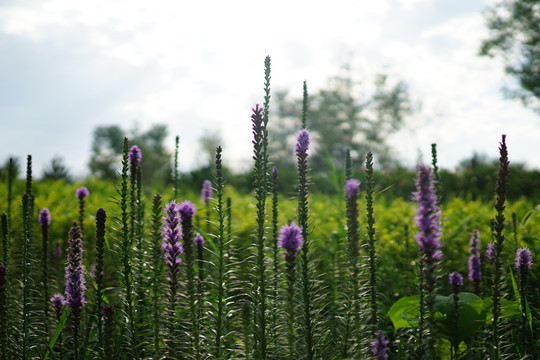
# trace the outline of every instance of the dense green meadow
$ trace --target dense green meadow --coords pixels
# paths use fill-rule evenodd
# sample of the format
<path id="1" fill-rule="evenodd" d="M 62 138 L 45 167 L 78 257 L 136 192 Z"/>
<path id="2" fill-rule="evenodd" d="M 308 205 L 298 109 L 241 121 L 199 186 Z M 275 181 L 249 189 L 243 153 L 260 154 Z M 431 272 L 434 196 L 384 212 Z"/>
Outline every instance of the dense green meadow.
<path id="1" fill-rule="evenodd" d="M 343 169 L 311 176 L 307 88 L 304 83 L 304 104 L 293 157 L 296 170 L 282 172 L 269 162 L 268 124 L 270 96 L 270 57 L 265 58 L 264 103 L 252 109 L 253 169 L 243 186 L 235 186 L 238 177 L 229 177 L 222 164 L 222 147 L 217 146 L 212 171 L 198 182 L 178 174 L 178 139 L 170 178 L 166 185 L 145 184 L 141 168 L 146 154 L 125 136 L 123 140 L 121 169 L 114 182 L 89 177 L 74 184 L 61 181 L 33 181 L 31 156 L 27 158 L 26 179 L 16 179 L 13 161 L 0 184 L 0 360 L 23 359 L 194 359 L 311 360 L 352 359 L 534 359 L 540 357 L 540 281 L 537 268 L 540 249 L 540 209 L 536 173 L 510 167 L 505 134 L 501 138 L 497 168 L 482 167 L 483 174 L 452 174 L 438 169 L 436 148 L 433 144 L 431 164 L 418 164 L 416 171 L 375 172 L 372 152 L 367 152 L 364 165 L 354 164 L 347 149 Z"/>

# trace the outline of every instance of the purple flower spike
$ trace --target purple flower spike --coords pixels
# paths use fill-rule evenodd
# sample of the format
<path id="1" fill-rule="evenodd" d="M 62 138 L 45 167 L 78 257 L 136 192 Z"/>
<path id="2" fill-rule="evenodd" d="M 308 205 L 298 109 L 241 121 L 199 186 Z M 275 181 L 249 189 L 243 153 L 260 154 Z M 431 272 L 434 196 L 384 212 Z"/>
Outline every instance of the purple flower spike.
<path id="1" fill-rule="evenodd" d="M 85 198 L 89 196 L 89 191 L 86 187 L 82 186 L 76 190 L 76 196 L 79 200 L 83 200 Z"/>
<path id="2" fill-rule="evenodd" d="M 480 256 L 478 255 L 473 255 L 469 258 L 468 267 L 469 270 L 468 275 L 468 279 L 472 282 L 479 282 L 481 279 L 481 267 Z"/>
<path id="3" fill-rule="evenodd" d="M 493 243 L 488 243 L 487 247 L 488 247 L 486 251 L 486 255 L 489 261 L 492 263 L 495 261 L 495 245 L 496 241 L 491 242 Z"/>
<path id="4" fill-rule="evenodd" d="M 523 247 L 519 249 L 518 249 L 516 254 L 515 263 L 515 268 L 518 269 L 523 272 L 523 271 L 527 271 L 532 269 L 532 257 L 530 251 L 527 247 Z"/>
<path id="5" fill-rule="evenodd" d="M 62 245 L 58 240 L 54 245 L 54 249 L 52 253 L 52 256 L 57 259 L 61 257 L 63 253 Z"/>
<path id="6" fill-rule="evenodd" d="M 179 205 L 173 200 L 166 205 L 165 211 L 167 215 L 164 219 L 162 248 L 165 252 L 164 257 L 167 265 L 174 278 L 178 271 L 178 267 L 181 263 L 181 258 L 178 256 L 184 252 L 180 241 L 181 237 L 181 229 L 179 225 L 180 221 L 179 214 Z"/>
<path id="7" fill-rule="evenodd" d="M 273 169 L 272 167 L 271 174 L 273 179 L 277 179 L 278 177 L 278 169 L 274 167 Z"/>
<path id="8" fill-rule="evenodd" d="M 194 241 L 197 247 L 202 247 L 204 245 L 205 241 L 203 237 L 200 233 L 197 233 L 197 234 L 194 239 Z"/>
<path id="9" fill-rule="evenodd" d="M 141 151 L 138 146 L 134 145 L 130 148 L 128 155 L 129 160 L 132 167 L 137 167 L 137 166 L 140 162 L 142 159 L 142 155 Z"/>
<path id="10" fill-rule="evenodd" d="M 85 289 L 86 291 L 85 283 L 83 259 L 83 248 L 82 235 L 78 226 L 74 222 L 74 226 L 70 229 L 69 236 L 69 244 L 67 265 L 65 269 L 66 287 L 65 292 L 67 304 L 74 313 L 80 313 L 85 305 Z"/>
<path id="11" fill-rule="evenodd" d="M 416 184 L 417 190 L 414 194 L 414 198 L 418 203 L 417 213 L 414 219 L 418 227 L 419 231 L 415 236 L 417 243 L 425 254 L 427 262 L 432 262 L 436 260 L 440 260 L 442 257 L 440 237 L 440 216 L 441 214 L 434 188 L 435 182 L 433 178 L 433 174 L 431 168 L 427 168 L 419 164 Z"/>
<path id="12" fill-rule="evenodd" d="M 184 200 L 179 206 L 179 211 L 180 215 L 183 220 L 191 220 L 196 212 L 196 208 L 194 204 L 190 201 L 188 200 Z"/>
<path id="13" fill-rule="evenodd" d="M 302 228 L 298 226 L 293 222 L 288 224 L 281 227 L 278 238 L 278 246 L 286 250 L 287 250 L 286 256 L 295 256 L 298 252 L 304 240 L 302 236 Z"/>
<path id="14" fill-rule="evenodd" d="M 310 134 L 305 128 L 298 133 L 297 140 L 295 151 L 296 149 L 296 156 L 299 157 L 303 158 L 307 156 L 307 152 L 309 148 L 310 142 Z"/>
<path id="15" fill-rule="evenodd" d="M 453 272 L 449 274 L 449 280 L 450 284 L 453 288 L 453 292 L 457 294 L 458 292 L 459 294 L 459 290 L 463 285 L 463 279 L 462 275 L 457 272 Z"/>
<path id="16" fill-rule="evenodd" d="M 371 342 L 372 348 L 372 352 L 376 359 L 386 360 L 389 359 L 389 353 L 388 355 L 389 348 L 388 346 L 390 342 L 386 337 L 383 332 L 379 331 L 375 332 L 376 340 Z"/>
<path id="17" fill-rule="evenodd" d="M 54 294 L 50 299 L 50 300 L 52 303 L 55 310 L 56 314 L 61 314 L 67 304 L 65 299 L 63 295 L 59 294 Z"/>
<path id="18" fill-rule="evenodd" d="M 208 180 L 204 180 L 202 187 L 201 192 L 202 201 L 206 204 L 208 204 L 212 199 L 213 194 L 212 183 Z"/>
<path id="19" fill-rule="evenodd" d="M 359 193 L 359 188 L 361 183 L 359 180 L 352 178 L 354 179 L 348 179 L 345 184 L 345 191 L 347 199 L 357 198 Z"/>
<path id="20" fill-rule="evenodd" d="M 40 212 L 38 216 L 38 220 L 42 228 L 47 228 L 50 224 L 51 219 L 50 215 L 50 211 L 46 208 L 43 208 Z"/>
<path id="21" fill-rule="evenodd" d="M 474 229 L 470 242 L 470 250 L 471 255 L 468 262 L 468 279 L 472 282 L 474 287 L 474 291 L 477 295 L 480 294 L 481 268 L 481 263 L 479 245 L 479 231 Z"/>

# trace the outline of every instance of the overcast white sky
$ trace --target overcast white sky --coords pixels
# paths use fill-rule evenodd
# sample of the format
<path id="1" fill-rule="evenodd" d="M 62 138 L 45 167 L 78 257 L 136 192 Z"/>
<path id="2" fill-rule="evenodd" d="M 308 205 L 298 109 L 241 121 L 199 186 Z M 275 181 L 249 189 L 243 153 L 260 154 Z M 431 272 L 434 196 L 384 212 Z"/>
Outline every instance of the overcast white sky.
<path id="1" fill-rule="evenodd" d="M 400 77 L 409 85 L 411 97 L 422 104 L 420 111 L 408 120 L 407 127 L 392 138 L 395 151 L 406 164 L 414 164 L 422 154 L 428 162 L 431 142 L 438 143 L 440 166 L 450 168 L 476 151 L 495 158 L 501 134 L 507 134 L 511 162 L 525 162 L 530 167 L 540 168 L 540 117 L 517 102 L 504 99 L 500 89 L 507 82 L 500 61 L 477 57 L 480 41 L 487 36 L 482 12 L 493 0 L 344 0 L 324 1 L 274 0 L 270 2 L 248 1 L 175 1 L 121 0 L 117 1 L 27 0 L 15 1 L 3 0 L 0 7 L 0 162 L 11 156 L 18 156 L 23 164 L 26 154 L 32 154 L 37 177 L 55 155 L 60 155 L 76 175 L 87 175 L 93 129 L 97 126 L 115 124 L 131 129 L 136 123 L 143 131 L 155 123 L 167 124 L 170 132 L 169 147 L 173 148 L 175 134 L 181 137 L 181 171 L 195 167 L 203 160 L 197 155 L 198 140 L 205 131 L 219 131 L 224 139 L 224 159 L 229 165 L 245 169 L 251 165 L 251 139 L 250 108 L 262 100 L 264 56 L 272 56 L 272 89 L 286 89 L 300 97 L 302 81 L 307 80 L 310 92 L 316 92 L 344 63 L 351 63 L 361 80 L 381 71 Z"/>

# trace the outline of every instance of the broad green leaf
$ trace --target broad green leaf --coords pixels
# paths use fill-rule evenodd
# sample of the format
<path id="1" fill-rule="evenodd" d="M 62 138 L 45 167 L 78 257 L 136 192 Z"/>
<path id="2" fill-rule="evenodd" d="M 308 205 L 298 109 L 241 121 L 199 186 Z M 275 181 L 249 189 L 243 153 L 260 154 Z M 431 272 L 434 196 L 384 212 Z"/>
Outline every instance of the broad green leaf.
<path id="1" fill-rule="evenodd" d="M 435 310 L 444 316 L 437 318 L 436 323 L 442 336 L 457 344 L 467 339 L 481 326 L 485 323 L 485 310 L 484 303 L 481 298 L 474 294 L 466 292 L 458 293 L 458 318 L 457 329 L 455 325 L 455 308 L 453 295 L 447 296 L 437 295 L 434 304 Z"/>
<path id="2" fill-rule="evenodd" d="M 396 331 L 402 328 L 406 328 L 411 327 L 418 326 L 420 314 L 419 303 L 419 296 L 415 295 L 400 298 L 396 303 L 394 303 L 388 312 L 388 316 L 389 316 L 393 324 Z"/>

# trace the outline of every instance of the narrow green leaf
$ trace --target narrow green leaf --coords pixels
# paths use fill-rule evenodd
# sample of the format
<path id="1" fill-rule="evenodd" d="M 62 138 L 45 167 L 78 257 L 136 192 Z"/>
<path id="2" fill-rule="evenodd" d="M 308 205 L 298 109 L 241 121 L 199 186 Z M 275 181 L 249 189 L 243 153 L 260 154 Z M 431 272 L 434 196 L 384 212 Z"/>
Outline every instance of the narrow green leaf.
<path id="1" fill-rule="evenodd" d="M 49 343 L 47 351 L 45 355 L 44 360 L 48 360 L 47 359 L 57 340 L 66 322 L 69 315 L 70 311 L 68 307 L 65 307 L 64 311 L 61 317 L 57 327 L 54 334 Z"/>

